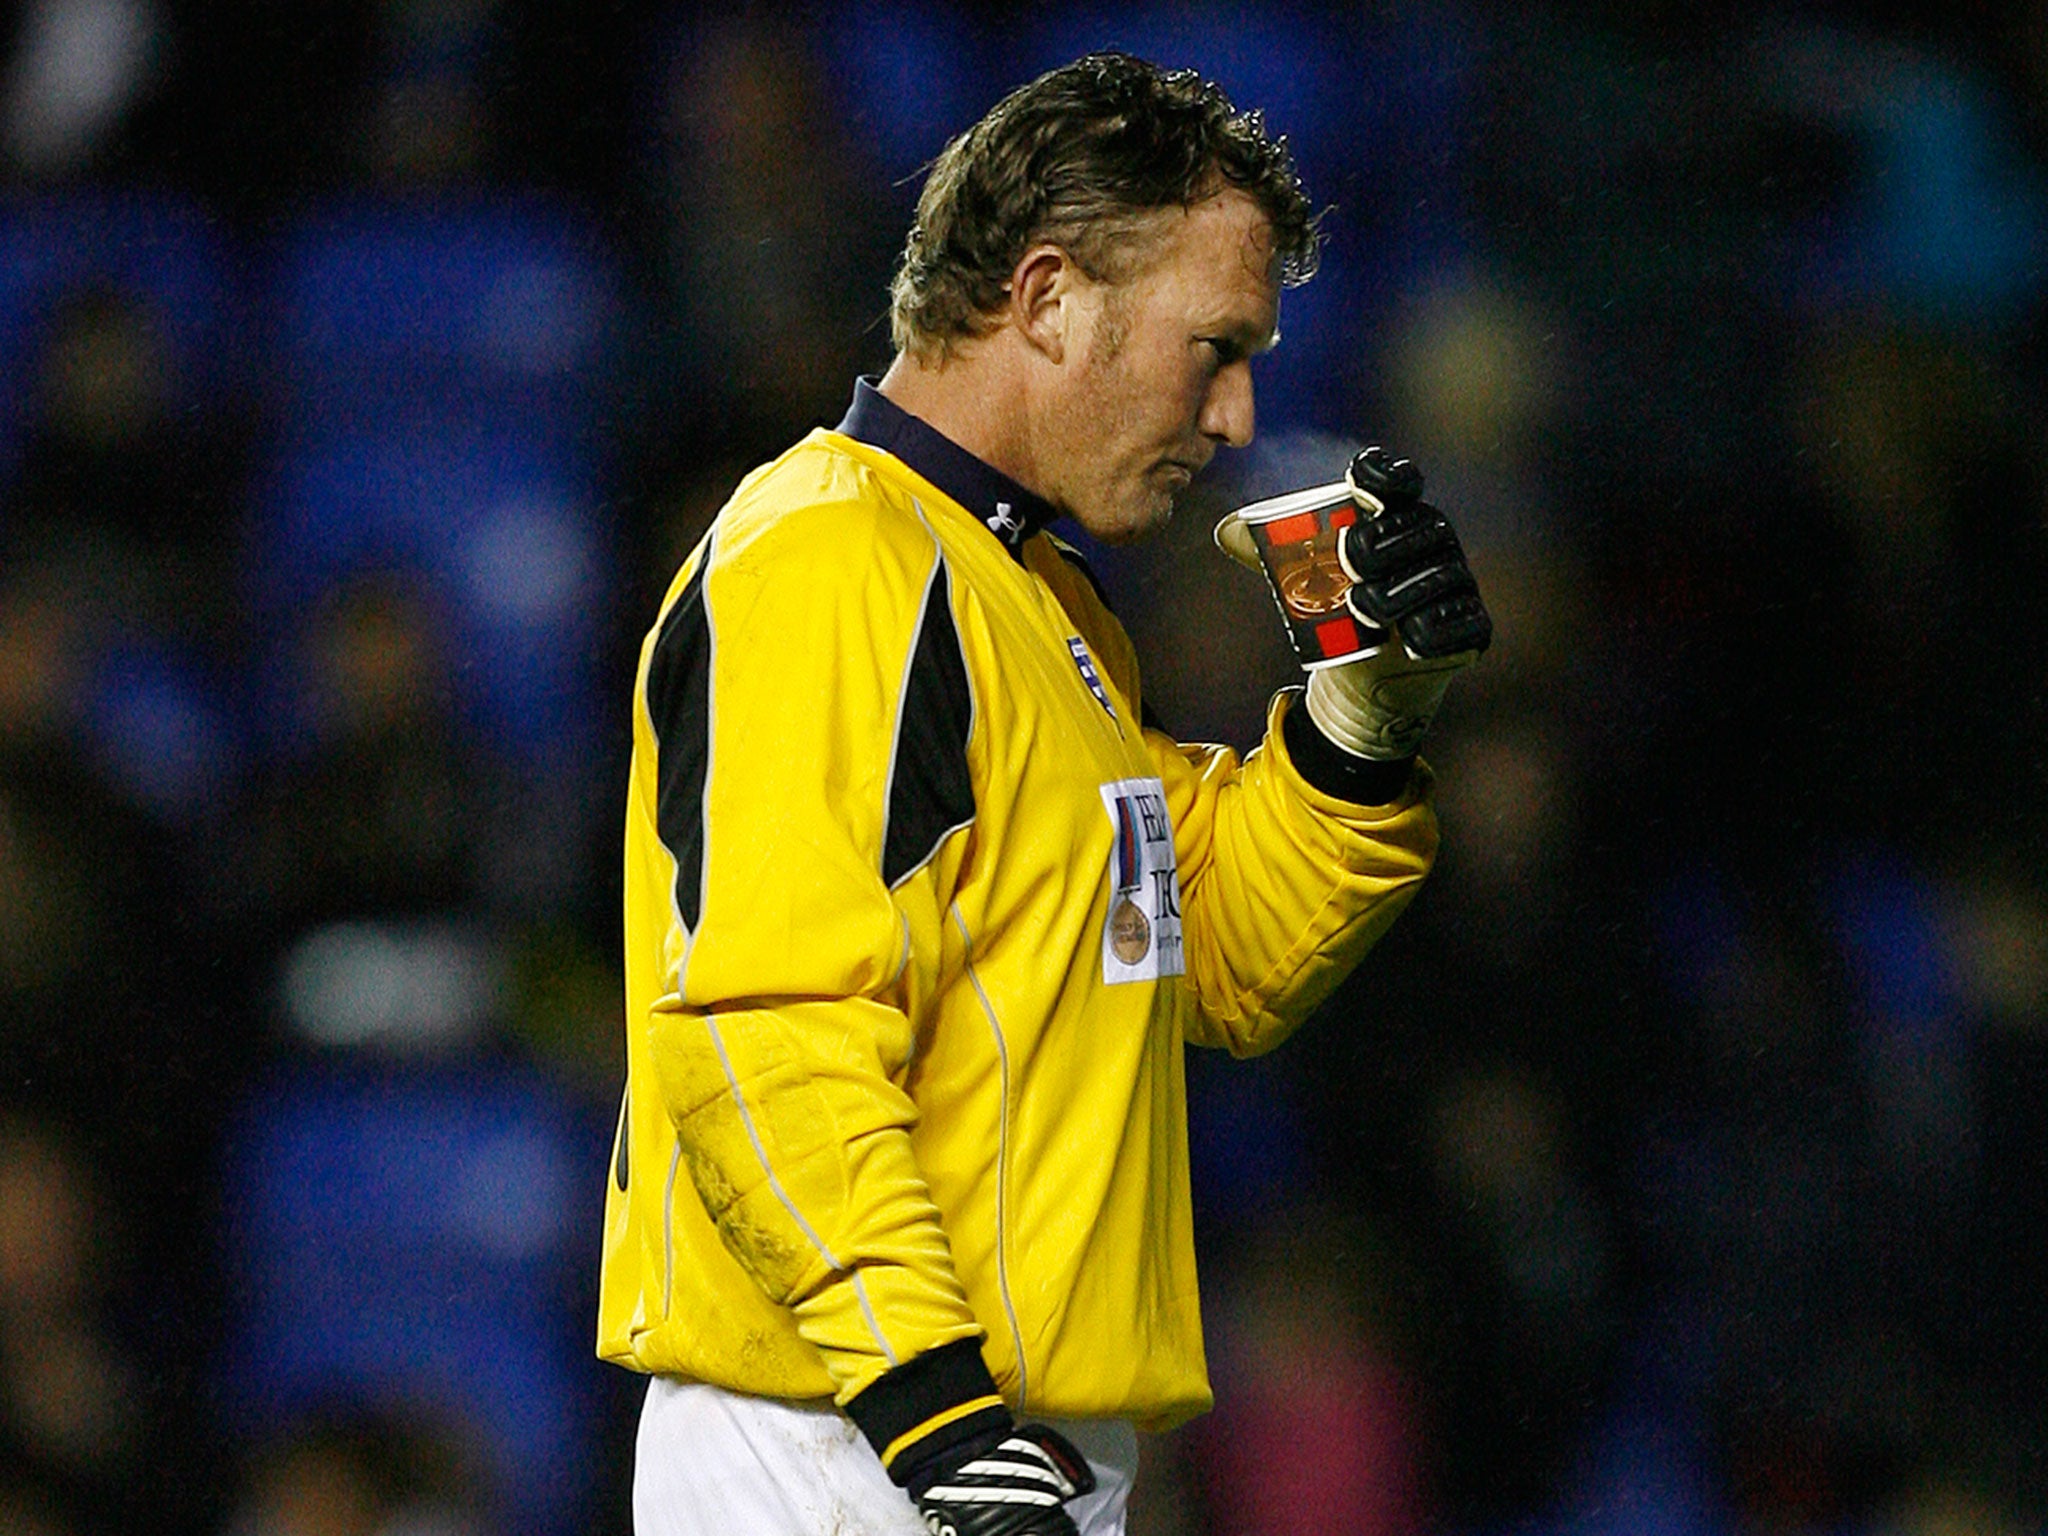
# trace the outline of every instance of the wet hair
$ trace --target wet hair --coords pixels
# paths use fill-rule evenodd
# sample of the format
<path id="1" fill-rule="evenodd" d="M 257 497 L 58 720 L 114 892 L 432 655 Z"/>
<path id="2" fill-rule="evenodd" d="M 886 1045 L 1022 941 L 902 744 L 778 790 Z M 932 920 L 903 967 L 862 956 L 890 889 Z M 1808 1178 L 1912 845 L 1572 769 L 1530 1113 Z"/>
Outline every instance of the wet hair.
<path id="1" fill-rule="evenodd" d="M 1036 243 L 1057 244 L 1095 281 L 1123 282 L 1141 265 L 1148 248 L 1147 227 L 1160 209 L 1187 208 L 1233 187 L 1253 197 L 1272 227 L 1278 280 L 1290 287 L 1310 278 L 1318 260 L 1318 224 L 1284 138 L 1268 134 L 1260 112 L 1238 112 L 1220 87 L 1192 70 L 1166 70 L 1121 52 L 1093 53 L 1017 88 L 944 149 L 931 165 L 892 287 L 892 335 L 897 348 L 921 357 L 943 355 L 956 342 L 992 331 L 1017 260 Z"/>

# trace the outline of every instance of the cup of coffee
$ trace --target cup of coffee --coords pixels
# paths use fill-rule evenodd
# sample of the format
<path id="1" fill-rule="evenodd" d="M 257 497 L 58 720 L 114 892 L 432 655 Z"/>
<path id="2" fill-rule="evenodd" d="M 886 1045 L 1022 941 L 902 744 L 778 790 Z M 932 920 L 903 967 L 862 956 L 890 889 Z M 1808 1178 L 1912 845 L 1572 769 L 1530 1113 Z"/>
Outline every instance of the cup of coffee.
<path id="1" fill-rule="evenodd" d="M 1356 522 L 1360 512 L 1345 481 L 1285 493 L 1240 509 L 1236 516 L 1250 535 L 1301 665 L 1310 670 L 1336 665 L 1373 654 L 1385 640 L 1384 632 L 1368 631 L 1351 613 L 1345 601 L 1351 582 L 1338 559 L 1337 542 L 1343 528 Z"/>

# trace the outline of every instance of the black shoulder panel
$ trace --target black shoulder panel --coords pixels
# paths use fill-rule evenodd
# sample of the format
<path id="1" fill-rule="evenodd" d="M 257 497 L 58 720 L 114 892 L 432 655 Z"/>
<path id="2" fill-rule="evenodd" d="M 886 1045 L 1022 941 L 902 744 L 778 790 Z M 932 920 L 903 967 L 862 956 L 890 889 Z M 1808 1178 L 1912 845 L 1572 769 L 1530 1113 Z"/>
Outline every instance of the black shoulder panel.
<path id="1" fill-rule="evenodd" d="M 892 889 L 929 859 L 947 834 L 973 820 L 975 807 L 966 754 L 973 725 L 973 704 L 966 667 L 951 609 L 949 572 L 941 559 L 928 586 L 898 720 L 891 773 L 882 865 L 883 880 Z"/>
<path id="2" fill-rule="evenodd" d="M 700 920 L 704 848 L 703 807 L 709 754 L 709 685 L 711 638 L 702 585 L 711 554 L 709 549 L 662 623 L 650 661 L 647 685 L 647 705 L 657 745 L 657 832 L 676 864 L 675 903 L 686 931 L 694 931 Z"/>

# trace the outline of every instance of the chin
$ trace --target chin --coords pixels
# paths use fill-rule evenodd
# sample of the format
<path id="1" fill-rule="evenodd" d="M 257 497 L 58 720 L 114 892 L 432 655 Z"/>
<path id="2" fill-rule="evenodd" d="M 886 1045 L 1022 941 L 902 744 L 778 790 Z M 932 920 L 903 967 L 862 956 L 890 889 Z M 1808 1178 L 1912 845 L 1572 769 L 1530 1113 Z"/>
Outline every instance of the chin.
<path id="1" fill-rule="evenodd" d="M 1085 510 L 1070 507 L 1067 512 L 1093 540 L 1108 546 L 1120 546 L 1141 539 L 1165 526 L 1173 513 L 1173 498 L 1162 494 L 1149 497 L 1141 503 L 1107 507 L 1099 506 Z"/>
<path id="2" fill-rule="evenodd" d="M 1157 504 L 1134 512 L 1118 519 L 1097 536 L 1102 543 L 1115 546 L 1136 542 L 1161 531 L 1170 523 L 1176 506 L 1171 498 L 1162 498 Z"/>

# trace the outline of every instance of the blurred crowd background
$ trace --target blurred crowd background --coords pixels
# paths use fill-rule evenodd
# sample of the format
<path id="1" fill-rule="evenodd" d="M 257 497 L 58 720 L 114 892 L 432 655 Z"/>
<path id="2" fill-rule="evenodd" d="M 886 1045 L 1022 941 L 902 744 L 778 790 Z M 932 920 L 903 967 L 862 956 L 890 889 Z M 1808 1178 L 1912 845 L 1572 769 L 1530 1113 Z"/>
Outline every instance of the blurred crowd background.
<path id="1" fill-rule="evenodd" d="M 1465 534 L 1501 634 L 1431 737 L 1446 838 L 1439 874 L 1365 968 L 1288 1048 L 1255 1063 L 1192 1059 L 1198 1207 L 1219 1411 L 1149 1445 L 1134 1533 L 2007 1533 L 2048 1523 L 2048 710 L 2048 19 L 2038 5 L 1310 4 L 676 6 L 645 0 L 22 0 L 0 28 L 0 1531 L 28 1536 L 539 1536 L 623 1532 L 636 1382 L 590 1357 L 601 1186 L 621 1073 L 616 876 L 632 657 L 671 571 L 744 468 L 842 411 L 854 375 L 886 364 L 885 285 L 925 161 L 1009 86 L 1099 45 L 1202 68 L 1288 135 L 1328 222 L 1324 273 L 1287 300 L 1252 450 L 1228 457 L 1159 543 L 1094 555 L 1147 663 L 1152 703 L 1182 737 L 1249 743 L 1291 663 L 1263 593 L 1207 546 L 1229 504 L 1332 477 L 1367 440 L 1413 455 Z"/>

